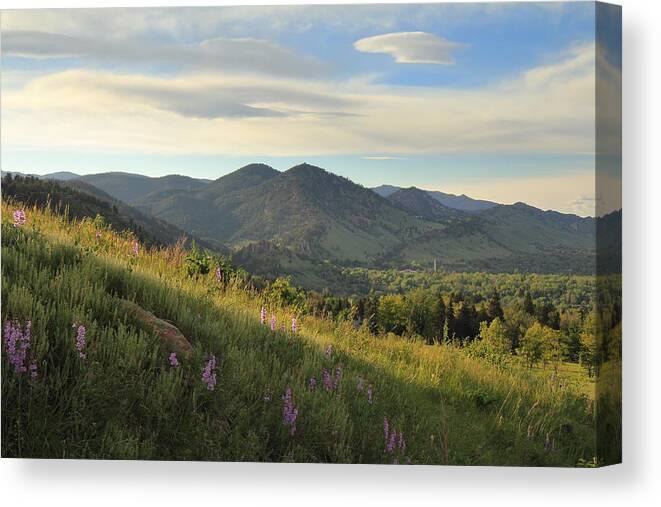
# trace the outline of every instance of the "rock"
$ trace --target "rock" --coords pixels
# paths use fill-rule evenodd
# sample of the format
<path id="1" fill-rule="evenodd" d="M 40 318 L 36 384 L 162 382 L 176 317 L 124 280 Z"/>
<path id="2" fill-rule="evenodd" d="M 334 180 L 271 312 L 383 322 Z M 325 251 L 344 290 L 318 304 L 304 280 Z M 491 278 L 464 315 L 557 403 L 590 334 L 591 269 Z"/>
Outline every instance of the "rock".
<path id="1" fill-rule="evenodd" d="M 158 336 L 179 356 L 189 360 L 192 356 L 193 350 L 191 344 L 178 328 L 168 322 L 157 317 L 153 314 L 131 301 L 120 299 L 122 309 L 135 318 L 151 330 Z"/>

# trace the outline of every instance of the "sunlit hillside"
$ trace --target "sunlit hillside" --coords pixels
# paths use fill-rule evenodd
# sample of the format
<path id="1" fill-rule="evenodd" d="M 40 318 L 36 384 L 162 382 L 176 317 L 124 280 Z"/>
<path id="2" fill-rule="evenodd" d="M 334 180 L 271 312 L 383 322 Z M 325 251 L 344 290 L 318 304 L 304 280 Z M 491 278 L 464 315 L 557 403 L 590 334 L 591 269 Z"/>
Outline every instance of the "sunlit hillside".
<path id="1" fill-rule="evenodd" d="M 494 362 L 451 343 L 432 346 L 393 335 L 372 334 L 363 326 L 298 314 L 292 308 L 273 304 L 239 277 L 190 271 L 185 252 L 175 247 L 148 249 L 125 233 L 120 237 L 96 220 L 69 221 L 46 210 L 25 209 L 25 222 L 13 216 L 19 205 L 2 202 L 2 317 L 4 326 L 2 374 L 2 457 L 157 459 L 483 465 L 575 465 L 591 460 L 596 455 L 590 381 L 579 368 L 526 368 L 514 360 Z M 12 350 L 6 336 L 14 336 Z"/>

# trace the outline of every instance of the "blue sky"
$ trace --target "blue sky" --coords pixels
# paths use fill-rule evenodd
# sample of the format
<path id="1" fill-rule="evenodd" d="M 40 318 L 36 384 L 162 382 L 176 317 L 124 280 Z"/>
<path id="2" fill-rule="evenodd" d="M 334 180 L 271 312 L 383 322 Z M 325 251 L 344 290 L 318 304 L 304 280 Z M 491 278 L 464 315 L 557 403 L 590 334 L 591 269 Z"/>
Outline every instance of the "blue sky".
<path id="1" fill-rule="evenodd" d="M 176 173 L 215 179 L 251 161 L 266 162 L 281 170 L 306 160 L 367 186 L 386 183 L 435 189 L 505 202 L 524 201 L 542 207 L 593 215 L 594 205 L 594 122 L 595 8 L 592 2 L 570 3 L 525 3 L 264 7 L 27 11 L 2 13 L 2 169 L 35 173 L 70 170 L 81 174 L 117 170 L 153 175 Z M 620 48 L 606 37 L 601 43 L 606 64 L 620 72 Z M 616 33 L 617 18 L 605 17 Z"/>

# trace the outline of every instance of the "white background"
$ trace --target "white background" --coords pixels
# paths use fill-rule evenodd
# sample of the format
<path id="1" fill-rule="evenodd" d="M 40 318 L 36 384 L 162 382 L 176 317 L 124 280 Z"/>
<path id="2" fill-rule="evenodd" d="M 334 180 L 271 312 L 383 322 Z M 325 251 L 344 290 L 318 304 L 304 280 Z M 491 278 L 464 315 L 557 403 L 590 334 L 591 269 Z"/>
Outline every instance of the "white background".
<path id="1" fill-rule="evenodd" d="M 134 462 L 95 462 L 50 460 L 1 460 L 0 465 L 0 500 L 5 505 L 153 505 L 315 505 L 429 505 L 550 506 L 595 505 L 603 506 L 658 505 L 661 500 L 660 434 L 661 307 L 658 295 L 661 260 L 659 234 L 661 139 L 658 120 L 661 85 L 659 66 L 661 59 L 661 2 L 654 0 L 623 0 L 624 30 L 624 315 L 624 464 L 599 470 L 431 467 L 384 467 L 368 466 Z M 218 2 L 166 1 L 22 1 L 0 0 L 0 8 L 185 5 L 212 5 Z M 254 2 L 228 1 L 224 4 L 306 3 L 297 1 L 273 2 L 266 0 Z M 317 0 L 313 3 L 333 3 Z"/>

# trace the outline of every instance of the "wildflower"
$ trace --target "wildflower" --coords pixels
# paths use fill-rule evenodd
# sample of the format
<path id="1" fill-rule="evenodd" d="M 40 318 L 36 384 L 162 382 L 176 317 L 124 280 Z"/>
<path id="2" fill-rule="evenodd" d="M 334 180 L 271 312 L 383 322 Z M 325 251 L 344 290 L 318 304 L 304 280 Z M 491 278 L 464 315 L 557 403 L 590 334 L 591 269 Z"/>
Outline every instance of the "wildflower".
<path id="1" fill-rule="evenodd" d="M 260 318 L 260 322 L 263 326 L 265 324 L 267 315 L 267 311 L 265 306 L 263 306 L 261 307 Z"/>
<path id="2" fill-rule="evenodd" d="M 26 222 L 26 215 L 24 210 L 22 209 L 18 209 L 13 212 L 13 226 L 16 228 L 22 227 Z"/>
<path id="3" fill-rule="evenodd" d="M 270 327 L 272 332 L 275 332 L 276 328 L 276 318 L 275 314 L 272 314 L 271 316 L 270 323 Z"/>
<path id="4" fill-rule="evenodd" d="M 335 373 L 333 385 L 333 389 L 336 390 L 338 389 L 342 376 L 342 367 L 338 366 Z"/>
<path id="5" fill-rule="evenodd" d="M 325 350 L 325 355 L 328 359 L 329 358 L 331 357 L 333 352 L 333 348 L 331 344 L 328 344 Z"/>
<path id="6" fill-rule="evenodd" d="M 175 367 L 179 366 L 179 362 L 175 352 L 172 352 L 169 356 L 169 361 L 171 366 Z"/>
<path id="7" fill-rule="evenodd" d="M 19 323 L 13 323 L 6 320 L 4 328 L 5 345 L 10 364 L 12 364 L 17 374 L 28 372 L 25 364 L 27 352 L 31 345 L 31 322 L 27 321 L 23 331 Z"/>
<path id="8" fill-rule="evenodd" d="M 404 433 L 400 431 L 399 433 L 398 446 L 399 450 L 403 452 L 404 451 L 406 446 L 403 434 Z"/>
<path id="9" fill-rule="evenodd" d="M 101 239 L 102 235 L 100 231 L 96 231 L 95 236 L 95 238 L 98 242 Z"/>
<path id="10" fill-rule="evenodd" d="M 134 240 L 132 244 L 132 247 L 131 251 L 132 255 L 137 257 L 139 253 L 139 244 L 138 242 Z"/>
<path id="11" fill-rule="evenodd" d="M 38 375 L 38 373 L 36 361 L 33 360 L 30 364 L 29 367 L 30 375 L 32 379 L 36 379 Z"/>
<path id="12" fill-rule="evenodd" d="M 294 435 L 296 431 L 296 421 L 298 414 L 298 410 L 294 407 L 293 402 L 292 390 L 288 387 L 284 396 L 283 397 L 284 401 L 283 412 L 283 425 L 289 426 L 290 428 L 291 435 Z"/>
<path id="13" fill-rule="evenodd" d="M 308 385 L 310 390 L 314 390 L 315 389 L 317 385 L 317 381 L 315 376 L 313 375 L 309 380 L 309 381 Z"/>
<path id="14" fill-rule="evenodd" d="M 372 405 L 371 404 L 373 403 L 372 395 L 373 397 L 373 389 L 371 383 L 368 387 L 367 392 L 367 398 L 368 404 Z"/>
<path id="15" fill-rule="evenodd" d="M 291 330 L 294 335 L 297 331 L 297 320 L 296 318 L 292 318 Z"/>
<path id="16" fill-rule="evenodd" d="M 322 381 L 323 383 L 325 388 L 329 391 L 333 389 L 333 382 L 329 373 L 328 369 L 324 368 L 322 372 Z"/>
<path id="17" fill-rule="evenodd" d="M 79 325 L 77 329 L 76 342 L 76 348 L 81 359 L 85 359 L 86 357 L 85 351 L 86 343 L 86 329 L 84 325 Z M 74 328 L 77 326 L 74 324 Z"/>
<path id="18" fill-rule="evenodd" d="M 389 422 L 387 417 L 384 417 L 383 424 L 384 441 L 388 441 L 389 433 Z"/>
<path id="19" fill-rule="evenodd" d="M 362 377 L 358 377 L 357 390 L 362 391 L 364 388 L 364 380 Z"/>
<path id="20" fill-rule="evenodd" d="M 220 268 L 221 267 L 216 267 L 215 272 L 215 278 L 217 282 L 221 282 L 222 280 L 222 272 Z"/>
<path id="21" fill-rule="evenodd" d="M 202 376 L 202 380 L 207 386 L 207 391 L 213 391 L 217 382 L 217 378 L 215 370 L 216 368 L 216 359 L 214 355 L 211 355 L 203 371 Z"/>
<path id="22" fill-rule="evenodd" d="M 386 452 L 390 453 L 394 450 L 397 437 L 397 432 L 398 431 L 394 430 L 390 433 L 390 436 L 387 442 L 386 448 Z"/>

